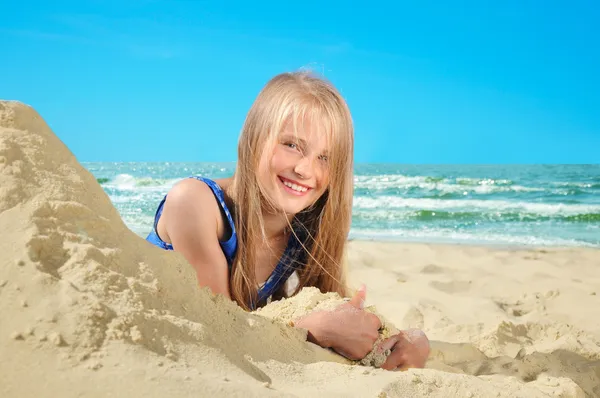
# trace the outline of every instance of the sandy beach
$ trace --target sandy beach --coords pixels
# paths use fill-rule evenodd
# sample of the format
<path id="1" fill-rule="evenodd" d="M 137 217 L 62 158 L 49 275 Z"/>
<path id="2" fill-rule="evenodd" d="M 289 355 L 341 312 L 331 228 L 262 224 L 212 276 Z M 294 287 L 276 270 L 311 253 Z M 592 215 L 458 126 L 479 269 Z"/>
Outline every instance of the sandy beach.
<path id="1" fill-rule="evenodd" d="M 92 174 L 85 170 L 34 109 L 20 103 L 0 101 L 0 342 L 0 397 L 84 396 L 89 397 L 235 396 L 485 397 L 600 397 L 600 250 L 579 248 L 543 248 L 533 249 L 454 245 L 351 241 L 348 256 L 351 287 L 367 284 L 367 305 L 372 306 L 397 328 L 423 328 L 431 340 L 432 352 L 426 368 L 397 373 L 354 364 L 331 352 L 306 342 L 306 334 L 278 319 L 274 311 L 244 312 L 233 303 L 197 287 L 193 271 L 179 254 L 157 249 L 129 230 Z M 310 311 L 320 302 L 333 298 L 313 293 L 310 300 L 290 302 L 299 311 Z"/>

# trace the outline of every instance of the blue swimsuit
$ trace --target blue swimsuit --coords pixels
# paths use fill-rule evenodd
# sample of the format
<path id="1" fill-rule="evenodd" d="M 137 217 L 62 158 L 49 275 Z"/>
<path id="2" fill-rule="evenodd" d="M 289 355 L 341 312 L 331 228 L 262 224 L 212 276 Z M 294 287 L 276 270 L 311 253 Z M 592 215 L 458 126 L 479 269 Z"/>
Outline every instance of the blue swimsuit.
<path id="1" fill-rule="evenodd" d="M 295 236 L 291 234 L 288 244 L 279 262 L 274 270 L 267 280 L 258 291 L 258 306 L 264 305 L 270 297 L 282 287 L 293 272 L 304 265 L 304 250 L 301 244 Z M 210 187 L 226 217 L 231 230 L 231 235 L 226 241 L 218 241 L 228 262 L 229 270 L 231 269 L 237 248 L 237 236 L 235 226 L 230 212 L 225 202 L 224 193 L 217 183 L 211 180 L 203 177 L 194 176 L 189 178 L 194 178 L 205 183 Z M 173 250 L 172 245 L 162 240 L 158 235 L 156 228 L 161 215 L 166 197 L 166 195 L 160 203 L 155 215 L 153 228 L 145 240 L 157 246 L 166 250 Z M 255 309 L 257 306 L 249 302 L 250 308 Z M 296 235 L 301 238 L 300 231 L 296 231 Z"/>

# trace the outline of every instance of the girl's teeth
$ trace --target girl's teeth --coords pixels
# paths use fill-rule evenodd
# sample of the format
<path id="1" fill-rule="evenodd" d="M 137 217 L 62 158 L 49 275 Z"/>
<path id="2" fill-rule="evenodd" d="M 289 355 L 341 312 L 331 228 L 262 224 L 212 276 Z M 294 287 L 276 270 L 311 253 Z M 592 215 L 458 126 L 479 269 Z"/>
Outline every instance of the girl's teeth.
<path id="1" fill-rule="evenodd" d="M 286 182 L 288 181 L 284 181 L 284 185 L 285 185 L 299 192 L 306 192 L 307 188 L 298 186 L 297 184 Z"/>

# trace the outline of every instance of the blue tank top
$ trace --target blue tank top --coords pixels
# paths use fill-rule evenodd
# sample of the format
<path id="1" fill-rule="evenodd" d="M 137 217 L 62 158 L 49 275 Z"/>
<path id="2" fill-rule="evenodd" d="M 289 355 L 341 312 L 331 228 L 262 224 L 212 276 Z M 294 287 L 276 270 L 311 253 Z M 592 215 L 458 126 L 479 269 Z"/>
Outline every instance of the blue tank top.
<path id="1" fill-rule="evenodd" d="M 282 287 L 293 272 L 303 267 L 304 263 L 304 249 L 297 237 L 292 234 L 291 235 L 286 248 L 279 262 L 272 273 L 267 280 L 258 291 L 258 304 L 248 303 L 251 309 L 264 305 L 271 296 Z M 231 269 L 237 248 L 237 236 L 234 222 L 230 212 L 225 202 L 224 192 L 217 183 L 207 178 L 195 176 L 189 178 L 194 178 L 205 183 L 209 186 L 218 202 L 225 215 L 231 231 L 231 234 L 227 240 L 219 241 L 222 250 L 228 262 L 229 270 Z M 159 204 L 155 214 L 153 228 L 145 240 L 165 250 L 173 250 L 173 246 L 160 238 L 157 231 L 157 225 L 163 210 L 167 196 L 165 196 Z M 296 235 L 301 239 L 305 235 L 295 228 Z"/>

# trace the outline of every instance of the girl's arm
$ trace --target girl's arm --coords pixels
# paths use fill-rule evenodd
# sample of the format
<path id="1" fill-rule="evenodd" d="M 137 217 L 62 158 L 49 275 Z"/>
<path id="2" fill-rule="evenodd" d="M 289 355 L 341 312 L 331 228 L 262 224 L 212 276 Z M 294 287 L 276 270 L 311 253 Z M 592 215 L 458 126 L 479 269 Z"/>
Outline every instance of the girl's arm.
<path id="1" fill-rule="evenodd" d="M 193 179 L 185 179 L 174 186 L 167 195 L 160 221 L 163 225 L 162 230 L 165 234 L 163 240 L 168 241 L 173 245 L 174 251 L 180 252 L 193 267 L 196 271 L 199 284 L 203 286 L 207 286 L 216 294 L 222 294 L 230 298 L 229 290 L 228 265 L 219 243 L 219 236 L 223 235 L 219 230 L 219 226 L 223 227 L 220 221 L 221 214 L 219 206 L 211 189 L 203 182 Z"/>

